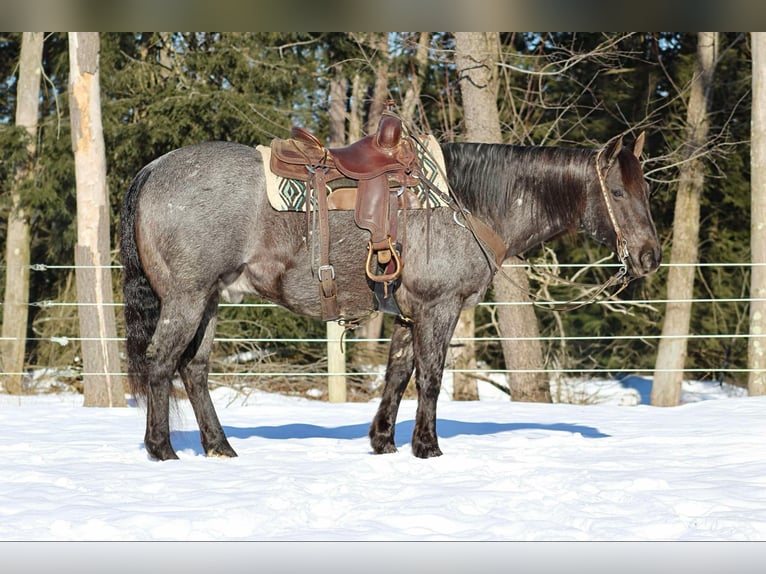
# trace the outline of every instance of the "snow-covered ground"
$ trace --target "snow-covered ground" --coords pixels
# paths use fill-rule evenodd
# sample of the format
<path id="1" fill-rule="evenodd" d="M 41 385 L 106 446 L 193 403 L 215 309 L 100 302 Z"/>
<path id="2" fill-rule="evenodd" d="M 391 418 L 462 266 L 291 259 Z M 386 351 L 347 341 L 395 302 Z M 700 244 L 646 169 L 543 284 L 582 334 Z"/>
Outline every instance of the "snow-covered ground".
<path id="1" fill-rule="evenodd" d="M 259 392 L 243 395 L 222 387 L 213 392 L 221 421 L 239 458 L 223 460 L 203 456 L 196 424 L 187 402 L 180 402 L 172 438 L 181 460 L 159 463 L 148 459 L 142 445 L 144 413 L 140 408 L 109 409 L 83 408 L 80 395 L 62 393 L 22 397 L 0 396 L 0 540 L 67 541 L 249 540 L 254 541 L 447 541 L 466 540 L 561 541 L 766 540 L 766 397 L 746 397 L 741 390 L 714 383 L 685 383 L 682 407 L 658 408 L 642 404 L 651 382 L 637 376 L 616 381 L 584 382 L 566 392 L 599 397 L 596 404 L 527 404 L 509 402 L 505 396 L 482 384 L 482 401 L 453 403 L 446 394 L 439 402 L 438 432 L 444 456 L 426 461 L 412 457 L 409 443 L 416 403 L 403 401 L 396 432 L 399 453 L 379 456 L 371 454 L 366 433 L 378 402 L 335 404 Z"/>

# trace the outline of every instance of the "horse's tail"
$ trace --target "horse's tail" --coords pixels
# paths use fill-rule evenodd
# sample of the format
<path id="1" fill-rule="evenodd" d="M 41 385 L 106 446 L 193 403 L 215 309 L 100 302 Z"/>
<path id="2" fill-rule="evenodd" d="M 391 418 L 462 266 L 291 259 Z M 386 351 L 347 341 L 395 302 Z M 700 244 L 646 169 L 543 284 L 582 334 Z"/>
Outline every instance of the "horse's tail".
<path id="1" fill-rule="evenodd" d="M 141 263 L 137 247 L 135 227 L 139 194 L 152 170 L 150 165 L 143 168 L 135 177 L 126 193 L 122 207 L 120 225 L 120 254 L 124 277 L 123 283 L 124 314 L 126 325 L 126 347 L 128 379 L 132 394 L 138 399 L 144 398 L 148 390 L 148 380 L 146 351 L 157 325 L 160 311 L 160 301 L 151 286 Z"/>

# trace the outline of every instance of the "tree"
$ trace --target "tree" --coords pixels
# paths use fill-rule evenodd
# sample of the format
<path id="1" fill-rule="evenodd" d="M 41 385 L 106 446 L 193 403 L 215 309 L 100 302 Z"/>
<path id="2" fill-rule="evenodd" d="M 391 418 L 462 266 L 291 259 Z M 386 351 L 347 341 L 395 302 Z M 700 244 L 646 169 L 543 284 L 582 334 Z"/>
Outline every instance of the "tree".
<path id="1" fill-rule="evenodd" d="M 473 142 L 503 143 L 497 103 L 498 85 L 499 33 L 455 33 L 456 64 L 462 97 L 466 139 Z M 512 401 L 551 401 L 548 385 L 541 373 L 533 371 L 542 367 L 542 350 L 538 340 L 539 332 L 533 307 L 524 305 L 501 305 L 497 312 L 500 332 L 503 337 L 516 338 L 502 343 L 506 368 L 512 371 L 508 379 Z M 496 275 L 493 284 L 496 300 L 502 302 L 528 301 L 529 284 L 525 269 L 513 266 Z M 455 368 L 471 370 L 475 368 L 475 345 L 465 339 L 473 336 L 475 325 L 474 310 L 463 311 L 455 336 L 464 339 L 455 355 Z M 454 398 L 478 398 L 475 379 L 456 372 L 454 387 Z"/>
<path id="2" fill-rule="evenodd" d="M 369 40 L 372 51 L 372 64 L 374 68 L 374 82 L 372 89 L 368 114 L 367 119 L 367 133 L 375 133 L 382 114 L 385 111 L 389 97 L 388 83 L 389 65 L 388 34 L 384 33 L 372 33 Z"/>
<path id="3" fill-rule="evenodd" d="M 490 32 L 455 32 L 455 62 L 463 105 L 464 121 L 464 134 L 467 141 L 490 143 L 503 143 L 496 100 L 498 87 L 495 69 L 498 57 L 499 34 Z M 456 371 L 453 376 L 453 400 L 475 400 L 479 398 L 476 379 L 466 371 L 476 370 L 476 354 L 475 343 L 471 340 L 475 335 L 475 308 L 462 310 L 453 338 L 463 340 L 452 344 L 453 366 Z"/>
<path id="4" fill-rule="evenodd" d="M 83 338 L 84 406 L 125 406 L 125 393 L 120 373 L 113 302 L 113 289 L 110 268 L 110 212 L 106 183 L 106 162 L 100 104 L 99 43 L 98 33 L 73 33 L 69 34 L 70 76 L 70 111 L 72 127 L 72 148 L 74 153 L 77 191 L 77 241 L 75 256 L 78 300 L 81 304 L 79 309 L 80 331 Z"/>
<path id="5" fill-rule="evenodd" d="M 422 87 L 429 59 L 429 48 L 431 36 L 430 32 L 419 32 L 418 39 L 413 65 L 414 69 L 411 74 L 409 80 L 409 84 L 406 89 L 401 105 L 402 109 L 401 114 L 406 123 L 414 124 L 417 106 L 420 99 Z"/>
<path id="6" fill-rule="evenodd" d="M 762 338 L 766 330 L 766 33 L 754 31 L 751 35 L 752 43 L 752 96 L 751 129 L 751 241 L 751 261 L 753 265 L 751 270 L 750 335 L 748 350 L 748 366 L 749 370 L 748 389 L 750 395 L 766 395 L 766 339 Z"/>
<path id="7" fill-rule="evenodd" d="M 22 389 L 22 376 L 29 309 L 30 233 L 29 215 L 23 204 L 23 187 L 34 181 L 34 166 L 36 153 L 42 57 L 44 32 L 25 32 L 22 37 L 16 105 L 16 126 L 26 131 L 25 156 L 15 167 L 11 197 L 11 210 L 8 216 L 6 250 L 6 281 L 3 306 L 2 343 L 0 350 L 0 364 L 3 372 L 10 373 L 4 384 L 6 392 L 19 393 Z"/>
<path id="8" fill-rule="evenodd" d="M 716 32 L 699 32 L 698 37 L 695 70 L 691 82 L 687 109 L 686 130 L 682 162 L 679 171 L 679 185 L 675 205 L 673 225 L 673 236 L 667 285 L 667 297 L 668 301 L 656 362 L 656 370 L 651 391 L 651 404 L 658 406 L 674 406 L 680 403 L 683 372 L 686 356 L 694 286 L 695 266 L 698 261 L 701 198 L 705 180 L 705 165 L 703 160 L 709 131 L 708 115 L 712 82 L 716 63 L 718 38 Z"/>

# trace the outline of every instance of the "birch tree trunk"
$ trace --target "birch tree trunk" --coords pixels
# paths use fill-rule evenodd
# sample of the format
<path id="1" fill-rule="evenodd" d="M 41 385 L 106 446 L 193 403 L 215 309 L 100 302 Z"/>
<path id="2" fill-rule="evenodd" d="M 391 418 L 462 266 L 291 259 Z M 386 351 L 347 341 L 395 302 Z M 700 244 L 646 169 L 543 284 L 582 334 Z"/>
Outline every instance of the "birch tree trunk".
<path id="1" fill-rule="evenodd" d="M 26 146 L 27 156 L 25 161 L 16 166 L 11 194 L 11 209 L 8 217 L 5 260 L 6 264 L 5 290 L 2 311 L 2 336 L 0 350 L 0 370 L 8 374 L 3 386 L 6 392 L 16 394 L 22 392 L 22 374 L 24 366 L 25 348 L 29 308 L 30 228 L 28 217 L 21 205 L 22 199 L 20 188 L 26 182 L 34 178 L 34 165 L 36 149 L 43 42 L 44 32 L 24 32 L 20 56 L 15 121 L 17 126 L 25 128 L 28 134 Z"/>
<path id="2" fill-rule="evenodd" d="M 72 145 L 75 158 L 75 172 L 77 191 L 77 242 L 75 254 L 80 330 L 83 339 L 84 393 L 84 406 L 125 406 L 125 392 L 121 375 L 117 344 L 110 263 L 110 221 L 106 182 L 106 164 L 100 104 L 99 51 L 99 33 L 81 33 L 69 32 L 70 79 L 69 83 L 72 130 Z"/>
<path id="3" fill-rule="evenodd" d="M 680 403 L 692 306 L 694 279 L 698 257 L 700 203 L 704 182 L 704 165 L 703 158 L 709 130 L 708 115 L 710 92 L 714 73 L 718 40 L 716 32 L 699 32 L 695 67 L 687 109 L 686 138 L 682 164 L 679 173 L 679 186 L 674 211 L 673 234 L 667 285 L 667 302 L 661 340 L 659 344 L 651 396 L 652 406 L 674 406 Z"/>
<path id="4" fill-rule="evenodd" d="M 753 265 L 751 271 L 750 336 L 748 348 L 748 369 L 749 367 L 748 391 L 751 396 L 766 394 L 766 340 L 764 336 L 766 329 L 766 32 L 752 32 L 751 36 L 752 52 L 752 100 L 751 123 L 751 261 Z"/>

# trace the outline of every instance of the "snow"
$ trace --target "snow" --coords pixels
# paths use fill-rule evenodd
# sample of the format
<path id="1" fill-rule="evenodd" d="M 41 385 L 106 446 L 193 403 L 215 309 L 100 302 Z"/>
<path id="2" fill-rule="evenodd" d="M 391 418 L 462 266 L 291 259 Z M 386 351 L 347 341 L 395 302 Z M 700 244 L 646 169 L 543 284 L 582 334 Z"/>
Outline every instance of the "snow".
<path id="1" fill-rule="evenodd" d="M 650 380 L 633 376 L 616 381 L 574 382 L 566 388 L 572 396 L 596 395 L 595 404 L 536 404 L 511 402 L 491 386 L 482 384 L 480 402 L 452 402 L 445 392 L 438 409 L 438 429 L 443 457 L 425 460 L 413 458 L 409 444 L 416 402 L 403 401 L 396 429 L 398 454 L 372 455 L 366 434 L 378 402 L 336 404 L 254 391 L 246 395 L 224 387 L 212 392 L 220 417 L 238 459 L 206 458 L 201 450 L 196 424 L 188 402 L 181 401 L 174 416 L 172 440 L 181 460 L 160 463 L 149 459 L 142 446 L 144 411 L 136 407 L 117 409 L 83 408 L 81 395 L 67 393 L 27 396 L 0 395 L 0 541 L 29 541 L 416 541 L 597 541 L 766 540 L 766 397 L 747 397 L 741 389 L 708 382 L 685 382 L 682 406 L 664 409 L 644 404 Z"/>

